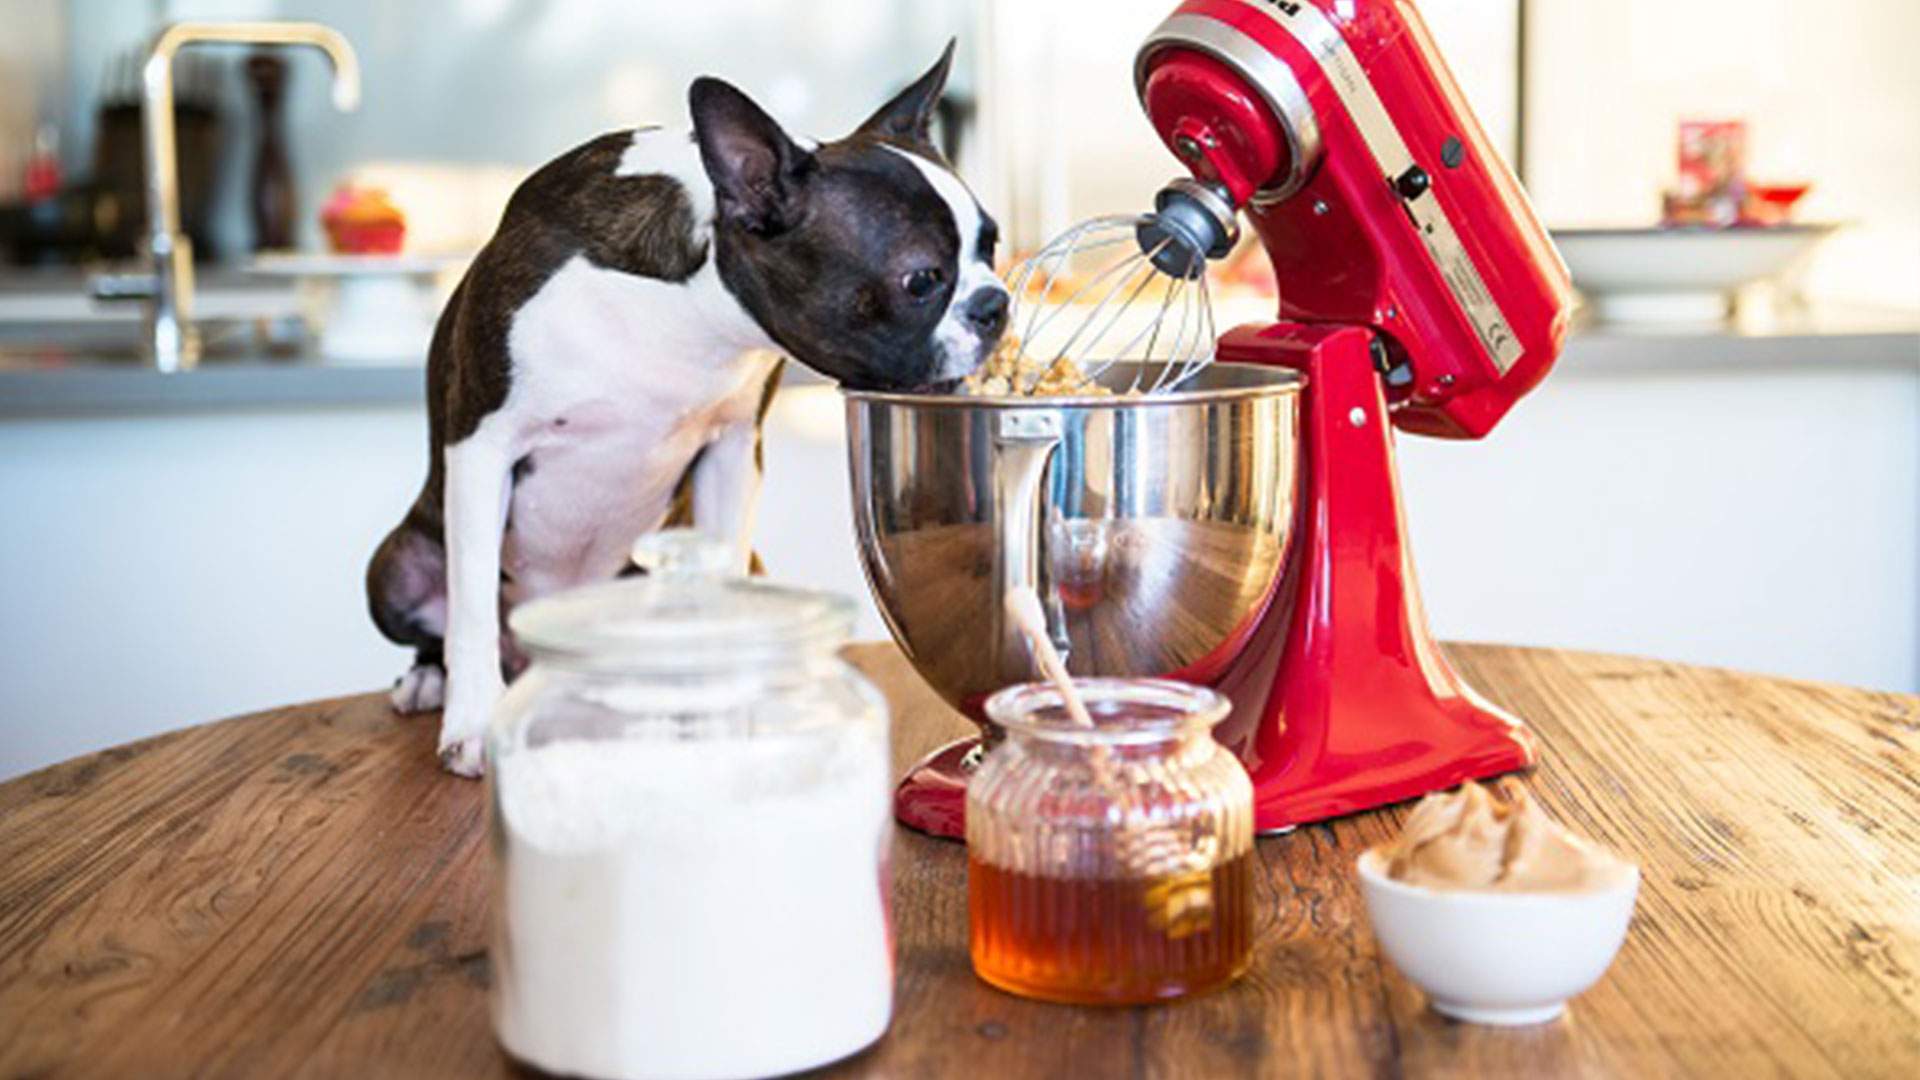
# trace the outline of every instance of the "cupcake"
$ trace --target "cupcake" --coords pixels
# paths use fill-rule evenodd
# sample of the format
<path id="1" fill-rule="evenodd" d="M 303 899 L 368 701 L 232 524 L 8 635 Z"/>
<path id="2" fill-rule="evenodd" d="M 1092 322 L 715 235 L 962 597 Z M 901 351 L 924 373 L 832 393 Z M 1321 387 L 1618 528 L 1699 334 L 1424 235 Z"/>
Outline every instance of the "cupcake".
<path id="1" fill-rule="evenodd" d="M 384 190 L 341 185 L 323 207 L 321 221 L 327 233 L 331 250 L 337 254 L 398 254 L 404 242 L 406 226 L 404 214 L 391 202 Z"/>

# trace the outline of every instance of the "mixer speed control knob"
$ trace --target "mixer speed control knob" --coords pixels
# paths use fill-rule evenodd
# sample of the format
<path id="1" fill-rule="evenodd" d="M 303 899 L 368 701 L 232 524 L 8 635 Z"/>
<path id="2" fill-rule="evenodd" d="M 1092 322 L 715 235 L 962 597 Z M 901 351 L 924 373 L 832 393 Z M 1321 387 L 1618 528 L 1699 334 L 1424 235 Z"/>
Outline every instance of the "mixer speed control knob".
<path id="1" fill-rule="evenodd" d="M 1417 164 L 1408 168 L 1393 181 L 1394 188 L 1403 199 L 1410 202 L 1425 194 L 1431 188 L 1431 179 L 1428 173 Z"/>

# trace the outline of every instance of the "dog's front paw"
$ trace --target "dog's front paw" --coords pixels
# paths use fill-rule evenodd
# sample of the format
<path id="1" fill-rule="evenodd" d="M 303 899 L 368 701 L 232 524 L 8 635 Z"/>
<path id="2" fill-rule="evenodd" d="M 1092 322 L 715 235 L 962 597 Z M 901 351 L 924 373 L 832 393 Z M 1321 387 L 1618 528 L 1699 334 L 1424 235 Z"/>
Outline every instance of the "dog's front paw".
<path id="1" fill-rule="evenodd" d="M 443 733 L 438 752 L 440 762 L 445 770 L 456 775 L 471 778 L 480 778 L 484 772 L 483 738 L 478 734 L 450 739 Z"/>
<path id="2" fill-rule="evenodd" d="M 388 696 L 395 711 L 404 715 L 411 715 L 440 708 L 445 700 L 445 672 L 438 664 L 417 664 L 399 678 Z"/>
<path id="3" fill-rule="evenodd" d="M 462 669 L 454 667 L 446 684 L 446 702 L 442 715 L 438 741 L 438 754 L 444 768 L 458 776 L 479 777 L 484 772 L 483 741 L 492 712 L 504 689 L 497 667 L 489 660 L 484 666 L 466 668 L 468 678 L 462 679 Z M 471 677 L 477 669 L 481 678 Z"/>
<path id="4" fill-rule="evenodd" d="M 488 709 L 473 707 L 470 699 L 462 700 L 462 695 L 452 695 L 443 716 L 438 739 L 438 755 L 444 770 L 457 775 L 476 778 L 484 773 L 483 745 Z"/>

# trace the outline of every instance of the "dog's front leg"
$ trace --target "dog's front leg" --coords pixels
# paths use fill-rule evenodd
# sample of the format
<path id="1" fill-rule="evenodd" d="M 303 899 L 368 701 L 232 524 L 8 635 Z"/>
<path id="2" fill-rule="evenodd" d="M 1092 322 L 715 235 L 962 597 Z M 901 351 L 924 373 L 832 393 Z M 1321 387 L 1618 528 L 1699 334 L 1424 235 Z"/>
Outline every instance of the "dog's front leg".
<path id="1" fill-rule="evenodd" d="M 448 624 L 445 646 L 446 696 L 438 746 L 440 759 L 447 770 L 465 776 L 481 775 L 483 738 L 491 712 L 503 689 L 500 639 L 500 567 L 512 455 L 503 438 L 487 430 L 483 429 L 445 450 L 445 547 L 447 554 Z"/>
<path id="2" fill-rule="evenodd" d="M 737 568 L 744 572 L 750 563 L 762 472 L 758 450 L 759 430 L 756 422 L 748 421 L 728 425 L 703 451 L 692 473 L 694 526 L 704 532 L 727 541 L 734 547 Z"/>

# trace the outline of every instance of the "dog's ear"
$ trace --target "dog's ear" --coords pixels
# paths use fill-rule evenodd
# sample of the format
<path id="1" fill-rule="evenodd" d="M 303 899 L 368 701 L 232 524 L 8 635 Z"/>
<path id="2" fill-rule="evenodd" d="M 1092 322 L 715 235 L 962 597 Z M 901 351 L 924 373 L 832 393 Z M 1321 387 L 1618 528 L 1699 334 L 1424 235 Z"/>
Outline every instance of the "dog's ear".
<path id="1" fill-rule="evenodd" d="M 955 39 L 950 39 L 938 61 L 927 72 L 884 105 L 859 127 L 856 134 L 921 143 L 930 143 L 929 126 L 933 113 L 947 82 L 955 49 Z"/>
<path id="2" fill-rule="evenodd" d="M 813 156 L 793 142 L 775 120 L 738 89 L 719 79 L 704 77 L 695 80 L 690 91 L 690 112 L 703 165 L 715 188 L 717 213 L 725 219 L 760 235 L 775 235 L 797 222 L 807 178 L 815 166 Z"/>

